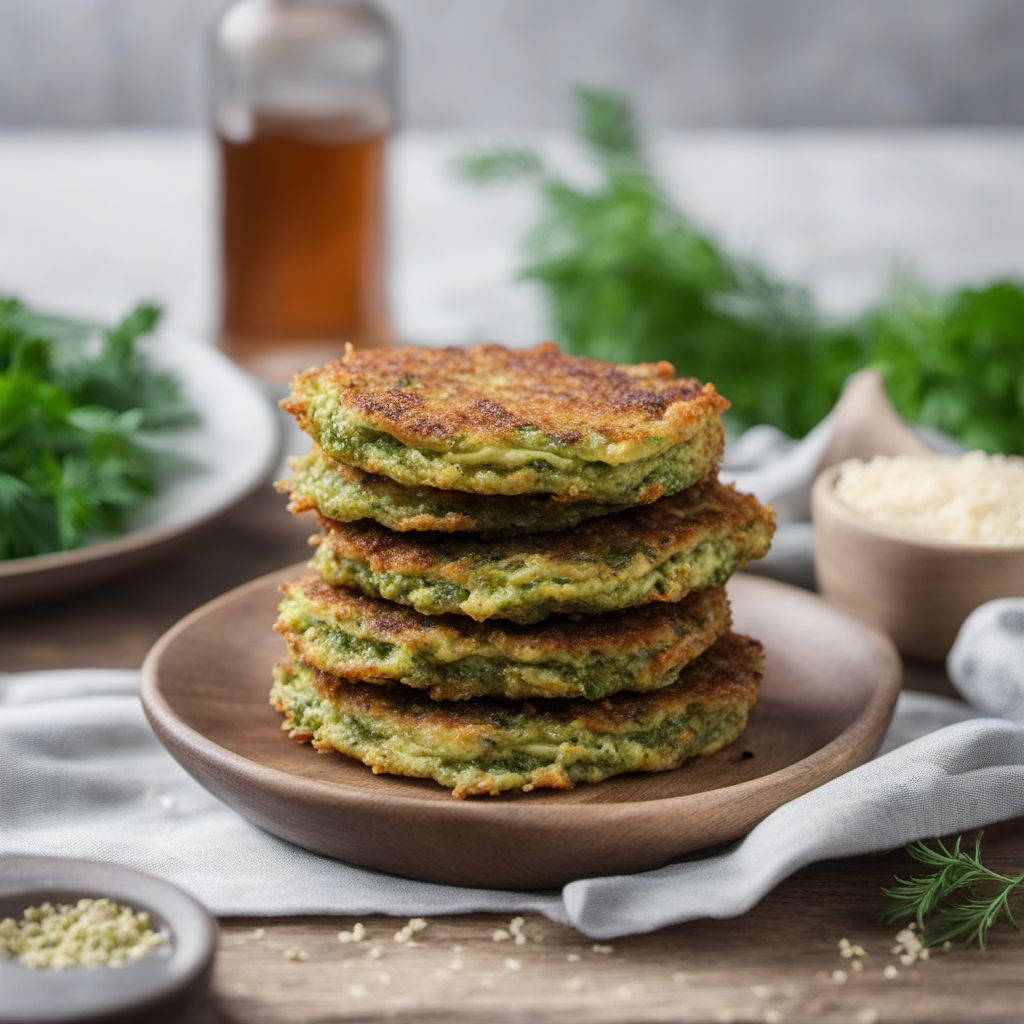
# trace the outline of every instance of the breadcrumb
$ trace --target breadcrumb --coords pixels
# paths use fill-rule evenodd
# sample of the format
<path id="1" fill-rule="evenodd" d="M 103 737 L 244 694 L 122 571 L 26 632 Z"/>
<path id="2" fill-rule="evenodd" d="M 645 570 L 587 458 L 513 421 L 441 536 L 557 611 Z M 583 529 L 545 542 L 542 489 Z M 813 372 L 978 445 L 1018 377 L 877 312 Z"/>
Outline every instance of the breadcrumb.
<path id="1" fill-rule="evenodd" d="M 393 941 L 403 944 L 415 945 L 414 937 L 424 931 L 428 926 L 428 922 L 422 917 L 410 918 L 405 926 L 395 933 Z"/>
<path id="2" fill-rule="evenodd" d="M 912 925 L 900 930 L 896 935 L 891 951 L 896 956 L 904 966 L 909 966 L 921 961 L 928 961 L 930 952 L 923 942 Z"/>
<path id="3" fill-rule="evenodd" d="M 362 942 L 365 936 L 365 929 L 362 923 L 357 922 L 350 931 L 343 930 L 338 932 L 337 937 L 338 941 L 343 944 Z"/>

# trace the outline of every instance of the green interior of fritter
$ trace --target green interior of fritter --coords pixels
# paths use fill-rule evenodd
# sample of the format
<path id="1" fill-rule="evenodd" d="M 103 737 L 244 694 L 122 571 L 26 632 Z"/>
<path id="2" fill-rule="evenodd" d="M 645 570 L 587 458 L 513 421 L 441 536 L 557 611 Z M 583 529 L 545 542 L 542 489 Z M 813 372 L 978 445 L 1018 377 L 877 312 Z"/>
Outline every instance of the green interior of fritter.
<path id="1" fill-rule="evenodd" d="M 318 450 L 291 460 L 292 474 L 289 485 L 295 495 L 313 503 L 323 515 L 340 522 L 370 519 L 393 530 L 423 529 L 418 523 L 425 517 L 432 520 L 431 529 L 473 532 L 499 537 L 548 532 L 569 528 L 592 518 L 621 511 L 622 503 L 610 505 L 589 501 L 560 502 L 544 495 L 484 495 L 419 486 L 401 486 L 386 477 L 367 474 L 358 479 L 342 476 L 335 463 Z"/>
<path id="2" fill-rule="evenodd" d="M 444 450 L 433 450 L 404 443 L 390 434 L 351 421 L 338 407 L 330 395 L 312 395 L 309 408 L 313 437 L 322 449 L 338 460 L 384 475 L 409 486 L 428 485 L 488 493 L 511 494 L 525 493 L 582 494 L 595 500 L 610 503 L 632 500 L 644 486 L 659 483 L 667 494 L 677 493 L 703 477 L 717 460 L 720 450 L 720 417 L 713 416 L 695 425 L 692 437 L 652 455 L 616 465 L 580 459 L 578 452 L 536 431 L 522 434 L 533 447 L 493 445 L 462 452 L 460 438 L 447 438 Z"/>
<path id="3" fill-rule="evenodd" d="M 619 690 L 650 690 L 667 684 L 679 670 L 678 664 L 654 674 L 650 667 L 661 648 L 652 647 L 636 653 L 567 652 L 519 660 L 481 646 L 479 654 L 456 650 L 442 630 L 430 636 L 430 646 L 412 647 L 358 634 L 359 626 L 327 622 L 307 606 L 301 594 L 287 595 L 280 605 L 280 622 L 295 635 L 296 654 L 325 671 L 346 676 L 358 675 L 356 667 L 361 665 L 368 676 L 390 678 L 419 689 L 429 689 L 445 699 L 460 699 L 481 695 L 524 697 L 578 696 L 594 700 Z"/>
<path id="4" fill-rule="evenodd" d="M 387 772 L 433 779 L 458 791 L 472 792 L 484 776 L 489 791 L 509 790 L 529 784 L 535 774 L 556 764 L 575 782 L 595 782 L 616 774 L 643 769 L 658 770 L 674 766 L 695 755 L 717 749 L 732 741 L 746 725 L 749 709 L 744 703 L 713 705 L 694 702 L 646 727 L 594 735 L 574 721 L 557 721 L 545 716 L 511 713 L 501 729 L 490 730 L 484 739 L 467 745 L 463 737 L 455 736 L 446 744 L 446 733 L 416 730 L 416 711 L 404 700 L 401 714 L 392 717 L 386 711 L 378 718 L 347 710 L 316 692 L 303 669 L 278 671 L 271 700 L 284 707 L 293 727 L 313 735 L 318 742 Z"/>
<path id="5" fill-rule="evenodd" d="M 509 558 L 481 555 L 461 573 L 464 585 L 442 578 L 446 563 L 438 559 L 437 576 L 411 575 L 373 569 L 365 562 L 340 554 L 328 538 L 314 554 L 313 567 L 327 582 L 357 589 L 363 593 L 410 606 L 425 615 L 459 613 L 480 621 L 496 617 L 524 624 L 537 622 L 554 613 L 595 613 L 637 606 L 655 600 L 680 600 L 690 592 L 722 584 L 741 566 L 768 550 L 769 528 L 760 521 L 752 523 L 739 533 L 714 532 L 666 556 L 659 552 L 611 552 L 601 561 L 579 559 L 579 564 L 539 556 L 528 560 L 519 555 Z"/>

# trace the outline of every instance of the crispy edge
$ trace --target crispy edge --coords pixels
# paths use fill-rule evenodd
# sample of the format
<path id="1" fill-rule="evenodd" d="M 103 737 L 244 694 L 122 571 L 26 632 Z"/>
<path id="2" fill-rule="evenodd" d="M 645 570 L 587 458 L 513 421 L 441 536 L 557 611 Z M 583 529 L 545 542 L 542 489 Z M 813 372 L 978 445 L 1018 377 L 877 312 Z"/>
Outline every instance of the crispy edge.
<path id="1" fill-rule="evenodd" d="M 357 423 L 386 433 L 410 445 L 440 448 L 470 437 L 474 446 L 512 444 L 519 430 L 538 430 L 569 449 L 580 446 L 597 433 L 610 445 L 639 442 L 658 437 L 671 444 L 684 438 L 697 420 L 724 412 L 730 405 L 712 385 L 677 376 L 670 362 L 625 365 L 565 354 L 552 342 L 529 349 L 510 349 L 495 345 L 466 347 L 357 350 L 348 345 L 343 359 L 299 374 L 292 381 L 292 393 L 279 404 L 298 420 L 303 430 L 315 436 L 317 430 L 310 414 L 310 394 L 325 391 Z M 486 384 L 497 376 L 504 382 L 499 386 Z"/>

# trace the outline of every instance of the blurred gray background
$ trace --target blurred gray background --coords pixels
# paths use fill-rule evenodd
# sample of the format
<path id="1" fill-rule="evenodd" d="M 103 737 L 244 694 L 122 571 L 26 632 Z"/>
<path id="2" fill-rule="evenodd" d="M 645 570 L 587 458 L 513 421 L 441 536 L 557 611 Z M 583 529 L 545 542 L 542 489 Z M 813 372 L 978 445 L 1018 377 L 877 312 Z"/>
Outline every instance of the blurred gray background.
<path id="1" fill-rule="evenodd" d="M 568 85 L 579 81 L 627 88 L 654 126 L 836 127 L 857 126 L 1018 125 L 1024 123 L 1024 8 L 1023 0 L 384 0 L 404 39 L 404 119 L 415 128 L 563 128 L 568 114 Z M 176 126 L 198 123 L 202 117 L 202 55 L 205 29 L 223 0 L 0 0 L 0 127 Z"/>

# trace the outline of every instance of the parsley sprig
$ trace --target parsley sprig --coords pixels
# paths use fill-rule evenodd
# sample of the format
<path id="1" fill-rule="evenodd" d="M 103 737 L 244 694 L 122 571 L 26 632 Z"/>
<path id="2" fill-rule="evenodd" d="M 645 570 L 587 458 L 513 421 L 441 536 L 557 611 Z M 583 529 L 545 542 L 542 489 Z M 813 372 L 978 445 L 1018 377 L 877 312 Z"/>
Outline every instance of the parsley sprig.
<path id="1" fill-rule="evenodd" d="M 1012 877 L 990 869 L 981 861 L 981 841 L 979 837 L 972 852 L 962 848 L 962 837 L 958 837 L 951 848 L 939 839 L 932 843 L 916 842 L 907 846 L 907 852 L 916 861 L 931 869 L 928 873 L 893 880 L 895 884 L 882 890 L 895 903 L 882 917 L 886 922 L 897 923 L 912 919 L 916 921 L 927 946 L 940 945 L 948 941 L 975 944 L 985 950 L 990 929 L 1004 920 L 1014 928 L 1018 927 L 1009 899 L 1024 882 L 1024 872 Z"/>
<path id="2" fill-rule="evenodd" d="M 806 287 L 782 279 L 755 260 L 735 254 L 682 210 L 654 171 L 635 113 L 622 96 L 595 88 L 579 88 L 576 93 L 577 135 L 595 173 L 583 184 L 559 174 L 534 148 L 511 145 L 469 154 L 455 164 L 463 178 L 480 185 L 522 183 L 538 191 L 540 213 L 524 239 L 520 277 L 540 287 L 552 335 L 573 351 L 596 357 L 627 361 L 671 359 L 685 373 L 712 380 L 731 401 L 736 426 L 768 422 L 797 437 L 806 433 L 832 407 L 847 376 L 867 364 L 882 369 L 893 401 L 907 418 L 953 433 L 968 447 L 1017 453 L 1024 442 L 1024 283 L 1011 280 L 936 295 L 904 272 L 869 310 L 849 321 L 831 322 L 819 311 Z"/>
<path id="3" fill-rule="evenodd" d="M 16 299 L 0 297 L 0 559 L 18 558 L 77 547 L 93 534 L 120 531 L 139 501 L 155 492 L 166 461 L 149 442 L 148 432 L 182 426 L 195 418 L 184 402 L 178 381 L 172 375 L 152 370 L 138 348 L 138 340 L 154 331 L 162 313 L 157 305 L 140 304 L 110 330 L 35 312 Z"/>

